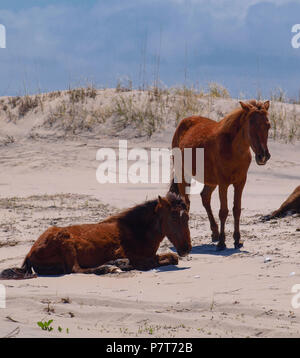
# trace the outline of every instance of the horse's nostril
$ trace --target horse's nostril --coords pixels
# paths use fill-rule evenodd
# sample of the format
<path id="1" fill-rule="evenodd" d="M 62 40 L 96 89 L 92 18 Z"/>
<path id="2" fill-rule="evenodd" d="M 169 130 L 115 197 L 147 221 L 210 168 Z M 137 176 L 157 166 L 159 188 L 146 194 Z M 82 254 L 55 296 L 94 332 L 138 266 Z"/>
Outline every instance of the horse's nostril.
<path id="1" fill-rule="evenodd" d="M 266 154 L 256 154 L 255 158 L 258 165 L 262 165 L 266 164 L 267 160 L 268 160 L 267 156 L 267 152 Z"/>

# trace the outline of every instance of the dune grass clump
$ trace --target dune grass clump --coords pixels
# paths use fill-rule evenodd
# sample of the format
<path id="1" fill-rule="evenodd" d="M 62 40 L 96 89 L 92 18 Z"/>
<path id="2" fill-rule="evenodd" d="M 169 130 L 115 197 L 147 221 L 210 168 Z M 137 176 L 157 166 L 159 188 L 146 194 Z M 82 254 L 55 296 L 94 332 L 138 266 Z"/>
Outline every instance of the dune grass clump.
<path id="1" fill-rule="evenodd" d="M 21 117 L 25 116 L 28 112 L 35 108 L 40 104 L 40 100 L 38 95 L 37 95 L 33 97 L 29 96 L 25 95 L 27 96 L 22 97 L 20 102 L 19 109 L 19 116 Z"/>
<path id="2" fill-rule="evenodd" d="M 105 124 L 105 127 L 98 127 L 101 132 L 103 130 L 111 135 L 121 135 L 122 131 L 127 129 L 126 136 L 132 128 L 132 136 L 139 137 L 145 136 L 150 137 L 155 133 L 166 128 L 176 127 L 183 118 L 194 115 L 201 115 L 218 121 L 224 117 L 231 108 L 230 95 L 229 91 L 221 84 L 214 82 L 209 83 L 206 89 L 188 85 L 168 87 L 156 81 L 154 86 L 149 86 L 138 90 L 134 90 L 132 81 L 127 78 L 119 81 L 115 89 L 107 90 L 99 90 L 92 84 L 62 91 L 57 91 L 41 94 L 10 97 L 3 97 L 0 101 L 0 114 L 3 119 L 16 124 L 24 117 L 34 115 L 38 120 L 34 128 L 59 129 L 66 134 L 78 134 L 82 132 L 93 132 L 98 125 Z M 292 142 L 300 139 L 300 99 L 289 99 L 284 90 L 278 87 L 271 91 L 269 98 L 271 102 L 269 116 L 271 124 L 270 137 L 278 141 Z M 12 138 L 2 138 L 2 143 L 7 145 L 13 142 Z M 221 99 L 229 101 L 218 101 Z M 233 106 L 235 101 L 231 101 Z M 257 96 L 261 99 L 261 95 Z"/>
<path id="3" fill-rule="evenodd" d="M 293 106 L 291 111 L 288 109 L 285 104 L 271 102 L 271 106 L 269 112 L 269 118 L 271 125 L 270 134 L 269 134 L 272 139 L 286 142 L 286 143 L 295 141 L 300 139 L 300 112 L 297 108 L 295 104 L 288 106 Z"/>
<path id="4" fill-rule="evenodd" d="M 214 82 L 210 82 L 208 86 L 208 95 L 212 97 L 219 98 L 230 98 L 230 96 L 229 92 L 225 87 L 220 84 Z"/>
<path id="5" fill-rule="evenodd" d="M 140 135 L 146 135 L 150 137 L 158 130 L 162 128 L 165 124 L 171 120 L 175 126 L 178 124 L 179 120 L 189 115 L 199 114 L 202 109 L 202 105 L 198 99 L 203 96 L 192 89 L 185 87 L 181 88 L 161 89 L 154 87 L 146 90 L 129 93 L 121 93 L 113 100 L 113 113 L 115 117 L 114 122 L 119 131 L 131 125 L 138 130 Z"/>
<path id="6" fill-rule="evenodd" d="M 87 99 L 90 98 L 95 99 L 97 95 L 97 90 L 94 86 L 90 85 L 89 85 L 86 87 L 77 88 L 73 89 L 69 89 L 67 92 L 68 95 L 71 103 L 74 103 L 83 102 Z"/>

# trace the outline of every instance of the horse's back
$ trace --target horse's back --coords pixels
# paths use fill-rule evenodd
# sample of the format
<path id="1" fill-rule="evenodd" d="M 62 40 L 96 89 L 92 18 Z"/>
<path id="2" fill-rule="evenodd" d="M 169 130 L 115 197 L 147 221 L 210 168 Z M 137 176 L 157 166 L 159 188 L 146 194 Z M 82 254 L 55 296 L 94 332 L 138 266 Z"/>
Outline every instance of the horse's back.
<path id="1" fill-rule="evenodd" d="M 219 123 L 209 118 L 198 116 L 192 116 L 184 119 L 180 122 L 174 134 L 172 143 L 172 147 L 178 147 L 182 148 L 187 147 L 200 147 L 205 146 L 205 144 L 211 137 L 215 132 Z"/>
<path id="2" fill-rule="evenodd" d="M 113 221 L 106 223 L 74 225 L 65 227 L 59 227 L 53 226 L 49 228 L 36 240 L 31 249 L 30 254 L 34 254 L 40 256 L 51 256 L 51 252 L 57 252 L 71 246 L 77 249 L 83 247 L 101 248 L 111 244 L 114 246 L 118 244 L 118 228 Z"/>

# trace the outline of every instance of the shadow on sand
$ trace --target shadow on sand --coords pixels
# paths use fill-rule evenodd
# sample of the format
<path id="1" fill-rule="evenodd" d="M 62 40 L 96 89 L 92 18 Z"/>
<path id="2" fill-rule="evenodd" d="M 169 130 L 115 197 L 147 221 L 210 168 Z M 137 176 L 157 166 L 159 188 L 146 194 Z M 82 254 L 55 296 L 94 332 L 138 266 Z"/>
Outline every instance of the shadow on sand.
<path id="1" fill-rule="evenodd" d="M 190 253 L 193 254 L 206 254 L 218 256 L 230 256 L 234 254 L 241 253 L 241 254 L 246 253 L 250 253 L 247 251 L 242 249 L 228 248 L 224 249 L 226 250 L 217 251 L 216 249 L 216 245 L 212 244 L 204 244 L 202 245 L 194 246 L 191 251 Z"/>
<path id="2" fill-rule="evenodd" d="M 170 265 L 166 266 L 161 266 L 154 269 L 155 271 L 160 272 L 161 272 L 178 271 L 190 269 L 190 267 L 180 267 L 173 265 Z"/>
<path id="3" fill-rule="evenodd" d="M 205 254 L 219 256 L 230 256 L 234 254 L 240 253 L 241 254 L 245 254 L 250 253 L 247 251 L 242 249 L 228 248 L 224 249 L 226 250 L 217 251 L 216 249 L 216 245 L 214 244 L 202 244 L 204 245 L 193 246 L 191 251 L 190 254 Z M 176 253 L 176 249 L 172 246 L 171 250 Z"/>

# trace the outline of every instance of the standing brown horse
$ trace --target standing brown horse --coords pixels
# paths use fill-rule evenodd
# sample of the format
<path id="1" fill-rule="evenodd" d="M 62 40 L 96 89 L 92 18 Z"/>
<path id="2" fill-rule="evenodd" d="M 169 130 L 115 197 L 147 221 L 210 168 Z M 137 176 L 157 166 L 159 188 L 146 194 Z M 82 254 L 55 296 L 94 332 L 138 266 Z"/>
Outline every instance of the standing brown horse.
<path id="1" fill-rule="evenodd" d="M 201 193 L 202 202 L 207 212 L 212 232 L 212 241 L 218 241 L 217 250 L 226 249 L 225 240 L 225 222 L 228 216 L 227 193 L 229 185 L 234 184 L 234 204 L 233 208 L 234 222 L 234 242 L 235 248 L 240 248 L 243 244 L 240 240 L 239 222 L 240 222 L 242 192 L 246 181 L 248 168 L 251 162 L 250 146 L 255 154 L 255 158 L 258 165 L 264 165 L 271 158 L 267 145 L 268 133 L 270 126 L 268 118 L 269 101 L 259 102 L 252 100 L 246 103 L 240 102 L 241 108 L 236 109 L 219 122 L 207 118 L 196 116 L 183 119 L 178 126 L 173 137 L 172 148 L 179 148 L 182 153 L 185 148 L 192 148 L 192 160 L 191 173 L 186 173 L 182 168 L 182 173 L 178 173 L 177 177 L 182 177 L 181 183 L 177 183 L 173 180 L 169 190 L 184 196 L 189 208 L 189 198 L 185 188 L 191 184 L 189 178 L 196 175 L 196 148 L 204 148 L 204 187 Z M 217 185 L 219 188 L 219 196 L 221 204 L 219 214 L 221 229 L 220 233 L 211 209 L 211 196 Z M 176 177 L 176 169 L 173 177 Z"/>
<path id="2" fill-rule="evenodd" d="M 32 267 L 37 274 L 46 275 L 53 275 L 75 273 L 88 273 L 101 274 L 114 271 L 112 264 L 117 265 L 125 270 L 134 269 L 147 270 L 155 267 L 178 263 L 178 256 L 173 253 L 169 253 L 158 255 L 156 253 L 163 238 L 167 236 L 181 257 L 187 255 L 191 249 L 190 233 L 188 223 L 189 218 L 186 205 L 180 196 L 169 192 L 166 197 L 146 202 L 113 216 L 96 224 L 88 224 L 72 226 L 62 228 L 56 227 L 51 227 L 43 233 L 33 245 L 30 251 L 27 255 L 21 268 L 13 268 L 4 270 L 0 275 L 0 279 L 20 279 L 37 277 L 32 272 Z"/>

